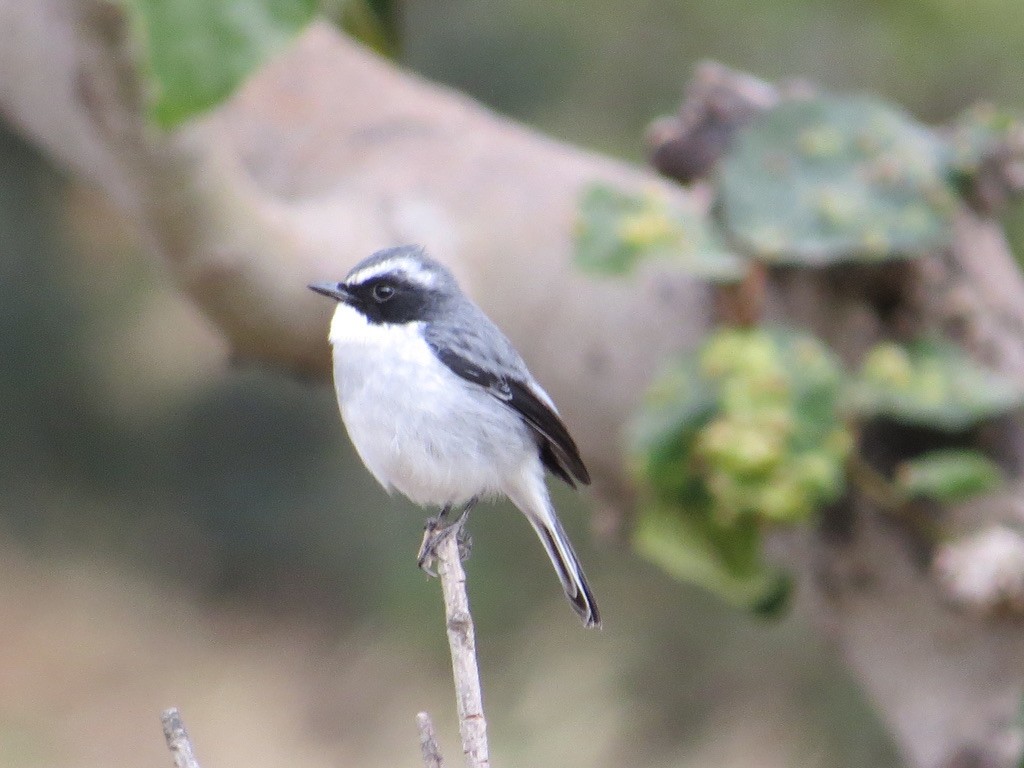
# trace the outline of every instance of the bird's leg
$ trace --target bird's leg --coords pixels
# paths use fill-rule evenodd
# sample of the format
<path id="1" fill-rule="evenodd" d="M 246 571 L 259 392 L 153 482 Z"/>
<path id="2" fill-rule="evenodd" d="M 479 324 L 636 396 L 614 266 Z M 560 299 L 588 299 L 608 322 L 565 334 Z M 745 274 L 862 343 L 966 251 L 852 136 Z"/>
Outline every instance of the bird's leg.
<path id="1" fill-rule="evenodd" d="M 458 518 L 454 521 L 450 527 L 456 536 L 459 552 L 460 560 L 465 561 L 469 557 L 472 546 L 472 539 L 466 527 L 466 523 L 470 512 L 477 502 L 477 498 L 473 498 L 462 507 Z"/>
<path id="2" fill-rule="evenodd" d="M 436 557 L 436 547 L 445 536 L 456 534 L 460 557 L 463 561 L 468 557 L 471 547 L 471 539 L 465 529 L 465 523 L 471 510 L 477 502 L 477 498 L 473 498 L 459 508 L 459 515 L 454 521 L 448 522 L 453 512 L 453 505 L 446 505 L 437 516 L 428 518 L 424 527 L 424 535 L 417 556 L 417 564 L 425 572 L 432 576 L 437 576 L 432 567 Z"/>

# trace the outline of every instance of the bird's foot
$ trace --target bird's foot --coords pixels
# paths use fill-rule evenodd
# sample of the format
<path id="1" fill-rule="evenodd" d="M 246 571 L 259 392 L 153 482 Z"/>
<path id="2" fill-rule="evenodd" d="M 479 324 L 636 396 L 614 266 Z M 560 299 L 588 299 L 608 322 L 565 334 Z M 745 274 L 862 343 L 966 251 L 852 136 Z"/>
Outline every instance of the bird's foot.
<path id="1" fill-rule="evenodd" d="M 458 518 L 450 523 L 446 522 L 451 512 L 450 507 L 446 507 L 439 515 L 428 518 L 425 524 L 423 538 L 417 556 L 417 566 L 430 576 L 434 577 L 438 575 L 433 566 L 437 559 L 437 548 L 446 537 L 456 535 L 460 560 L 467 560 L 471 551 L 472 539 L 464 526 L 473 503 L 469 503 L 461 512 Z"/>
<path id="2" fill-rule="evenodd" d="M 423 538 L 417 556 L 417 566 L 431 577 L 437 577 L 437 573 L 433 567 L 436 557 L 436 549 L 447 532 L 447 527 L 442 524 L 438 516 L 432 516 L 425 521 Z"/>

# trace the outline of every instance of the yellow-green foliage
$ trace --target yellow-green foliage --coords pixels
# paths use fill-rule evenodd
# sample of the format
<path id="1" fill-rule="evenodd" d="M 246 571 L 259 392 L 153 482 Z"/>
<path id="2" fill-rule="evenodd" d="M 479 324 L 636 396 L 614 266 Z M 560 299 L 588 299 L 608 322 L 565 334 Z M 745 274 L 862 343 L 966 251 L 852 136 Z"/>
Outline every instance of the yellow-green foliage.
<path id="1" fill-rule="evenodd" d="M 845 486 L 844 463 L 853 442 L 836 413 L 842 372 L 832 354 L 810 336 L 780 331 L 725 329 L 715 333 L 695 355 L 676 361 L 658 380 L 636 425 L 634 463 L 649 498 L 636 541 L 641 551 L 680 578 L 697 581 L 737 602 L 752 607 L 779 606 L 780 582 L 777 574 L 761 563 L 760 537 L 763 526 L 806 521 L 820 506 L 841 494 Z"/>
<path id="2" fill-rule="evenodd" d="M 838 422 L 832 404 L 836 402 L 841 372 L 830 354 L 816 341 L 808 337 L 793 337 L 756 330 L 727 329 L 716 334 L 706 345 L 700 358 L 701 373 L 717 385 L 718 413 L 696 436 L 695 453 L 714 503 L 714 512 L 725 524 L 746 515 L 772 522 L 792 522 L 807 519 L 822 502 L 834 499 L 843 489 L 843 467 L 850 442 L 844 426 Z"/>

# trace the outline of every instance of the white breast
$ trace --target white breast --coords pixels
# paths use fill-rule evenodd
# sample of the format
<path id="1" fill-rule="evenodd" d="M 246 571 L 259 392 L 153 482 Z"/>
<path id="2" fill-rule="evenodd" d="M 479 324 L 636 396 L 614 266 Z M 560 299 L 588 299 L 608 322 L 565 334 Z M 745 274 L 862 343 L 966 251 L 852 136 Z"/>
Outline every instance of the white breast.
<path id="1" fill-rule="evenodd" d="M 501 492 L 502 479 L 525 471 L 542 473 L 534 440 L 518 415 L 476 386 L 459 378 L 436 358 L 423 339 L 421 324 L 390 325 L 369 323 L 358 311 L 340 303 L 331 324 L 330 338 L 333 348 L 335 381 L 341 413 L 352 442 L 366 466 L 386 489 L 397 489 L 418 504 L 440 506 L 464 502 L 475 496 L 488 496 Z"/>

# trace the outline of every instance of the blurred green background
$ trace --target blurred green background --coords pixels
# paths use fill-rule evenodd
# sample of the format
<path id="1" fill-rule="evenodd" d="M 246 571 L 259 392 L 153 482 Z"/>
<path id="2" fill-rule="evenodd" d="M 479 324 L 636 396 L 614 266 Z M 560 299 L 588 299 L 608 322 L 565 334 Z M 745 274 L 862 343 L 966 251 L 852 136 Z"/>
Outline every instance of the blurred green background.
<path id="1" fill-rule="evenodd" d="M 207 765 L 418 765 L 412 716 L 422 707 L 435 713 L 451 761 L 457 753 L 438 588 L 413 565 L 423 513 L 381 493 L 349 449 L 330 390 L 272 372 L 233 366 L 213 328 L 173 291 L 157 263 L 95 191 L 61 173 L 9 129 L 0 127 L 0 349 L 0 420 L 5 438 L 0 466 L 0 666 L 0 761 L 9 766 L 142 764 L 165 759 L 155 715 L 162 706 L 181 705 Z M 599 634 L 579 628 L 526 522 L 507 505 L 483 509 L 473 517 L 474 555 L 468 563 L 496 765 L 898 765 L 894 746 L 834 654 L 798 615 L 770 625 L 742 615 L 695 589 L 677 585 L 624 549 L 593 544 L 586 532 L 586 501 L 558 488 L 555 497 L 600 599 L 607 627 Z M 654 116 L 673 111 L 695 62 L 710 57 L 769 79 L 805 77 L 833 90 L 870 91 L 902 104 L 925 121 L 942 122 L 979 99 L 1015 108 L 1024 104 L 1024 19 L 1015 0 L 826 2 L 795 1 L 706 3 L 605 0 L 561 4 L 526 0 L 437 0 L 396 6 L 403 63 L 559 138 L 641 162 L 643 129 Z"/>

